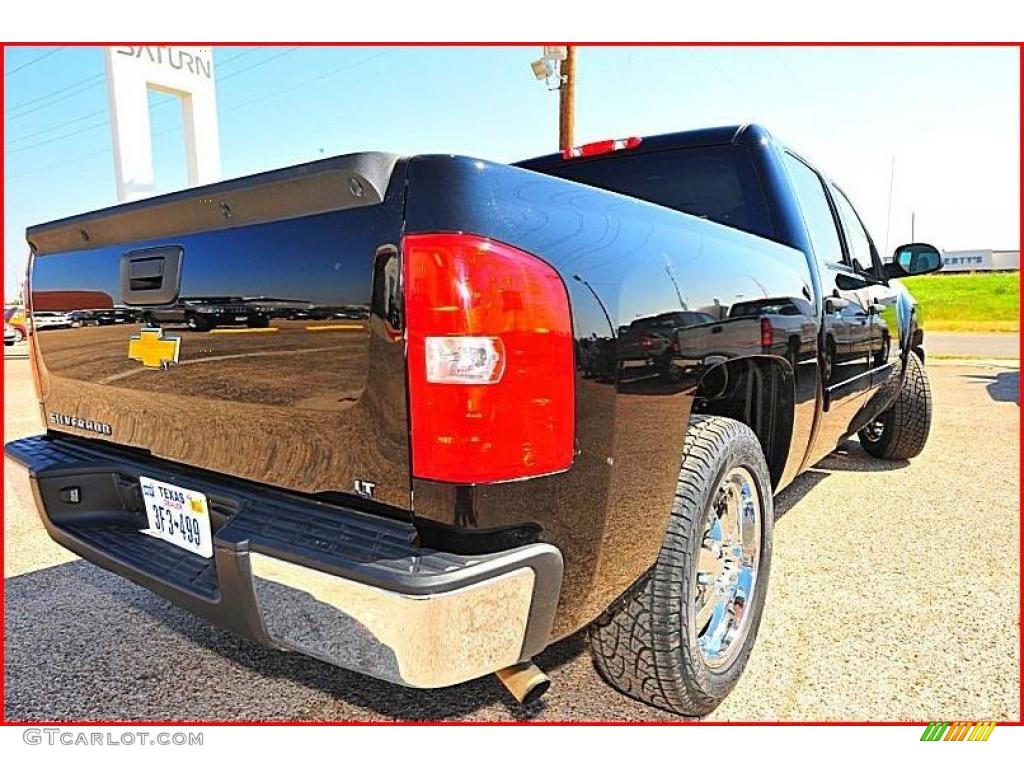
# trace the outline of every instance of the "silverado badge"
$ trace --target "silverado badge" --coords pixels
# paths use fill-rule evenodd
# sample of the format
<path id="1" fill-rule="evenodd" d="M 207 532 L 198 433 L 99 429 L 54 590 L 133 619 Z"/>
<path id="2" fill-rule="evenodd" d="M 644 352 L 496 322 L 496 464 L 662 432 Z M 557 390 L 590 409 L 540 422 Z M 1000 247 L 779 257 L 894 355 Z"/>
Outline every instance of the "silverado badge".
<path id="1" fill-rule="evenodd" d="M 163 337 L 163 332 L 161 328 L 142 328 L 139 334 L 130 338 L 128 348 L 128 359 L 140 361 L 145 367 L 154 368 L 168 368 L 171 363 L 178 363 L 180 337 Z"/>

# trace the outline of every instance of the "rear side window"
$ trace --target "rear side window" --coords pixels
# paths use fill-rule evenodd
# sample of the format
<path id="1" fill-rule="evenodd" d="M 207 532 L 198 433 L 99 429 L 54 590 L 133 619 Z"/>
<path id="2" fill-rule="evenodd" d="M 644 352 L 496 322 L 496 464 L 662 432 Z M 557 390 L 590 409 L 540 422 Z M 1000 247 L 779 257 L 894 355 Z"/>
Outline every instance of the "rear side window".
<path id="1" fill-rule="evenodd" d="M 720 223 L 765 237 L 772 237 L 774 233 L 766 200 L 749 155 L 744 148 L 732 145 L 688 148 L 601 158 L 557 166 L 543 171 L 548 174 L 627 195 Z"/>
<path id="2" fill-rule="evenodd" d="M 845 266 L 842 247 L 837 228 L 822 180 L 816 172 L 802 161 L 786 152 L 783 156 L 801 210 L 803 214 L 813 249 L 820 260 L 826 264 Z"/>

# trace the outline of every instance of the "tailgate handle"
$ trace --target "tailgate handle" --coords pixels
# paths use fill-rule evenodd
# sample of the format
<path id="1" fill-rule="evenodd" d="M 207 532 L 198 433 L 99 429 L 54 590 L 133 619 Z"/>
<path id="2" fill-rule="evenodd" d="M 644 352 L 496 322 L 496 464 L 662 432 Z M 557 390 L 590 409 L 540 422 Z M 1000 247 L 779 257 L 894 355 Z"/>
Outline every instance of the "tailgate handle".
<path id="1" fill-rule="evenodd" d="M 180 275 L 183 249 L 179 246 L 167 246 L 129 252 L 122 256 L 121 267 L 122 303 L 133 306 L 168 304 L 174 302 L 178 295 L 180 284 Z"/>
<path id="2" fill-rule="evenodd" d="M 130 287 L 131 291 L 150 290 L 156 290 L 162 287 L 165 259 L 161 256 L 134 260 L 129 261 L 130 281 Z"/>

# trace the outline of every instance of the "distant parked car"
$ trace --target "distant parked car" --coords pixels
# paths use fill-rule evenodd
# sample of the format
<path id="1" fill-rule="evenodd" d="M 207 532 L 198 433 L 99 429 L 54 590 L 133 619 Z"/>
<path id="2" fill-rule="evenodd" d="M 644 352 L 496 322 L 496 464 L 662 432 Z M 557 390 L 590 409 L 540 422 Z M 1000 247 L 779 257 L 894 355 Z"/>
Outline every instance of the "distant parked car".
<path id="1" fill-rule="evenodd" d="M 4 321 L 6 325 L 10 325 L 19 335 L 19 340 L 25 340 L 29 333 L 28 325 L 24 308 L 17 306 L 6 306 L 4 314 Z"/>
<path id="2" fill-rule="evenodd" d="M 31 321 L 32 327 L 36 330 L 40 330 L 58 328 L 68 328 L 72 327 L 72 321 L 67 313 L 52 311 L 43 311 L 41 312 L 33 312 L 31 316 Z"/>
<path id="3" fill-rule="evenodd" d="M 201 297 L 181 297 L 174 306 L 163 308 L 149 308 L 142 314 L 142 321 L 151 326 L 159 326 L 165 324 L 183 324 L 195 331 L 208 331 L 218 326 L 246 326 L 250 328 L 265 328 L 269 326 L 269 316 L 255 305 L 239 297 L 203 296 Z"/>
<path id="4" fill-rule="evenodd" d="M 105 325 L 124 324 L 137 322 L 137 314 L 135 311 L 123 308 L 113 308 L 93 311 L 94 318 L 97 325 Z"/>
<path id="5" fill-rule="evenodd" d="M 6 323 L 4 325 L 4 342 L 5 346 L 12 346 L 22 339 L 21 334 L 12 326 Z"/>
<path id="6" fill-rule="evenodd" d="M 91 310 L 76 310 L 66 313 L 72 327 L 79 327 L 96 324 L 95 312 Z"/>

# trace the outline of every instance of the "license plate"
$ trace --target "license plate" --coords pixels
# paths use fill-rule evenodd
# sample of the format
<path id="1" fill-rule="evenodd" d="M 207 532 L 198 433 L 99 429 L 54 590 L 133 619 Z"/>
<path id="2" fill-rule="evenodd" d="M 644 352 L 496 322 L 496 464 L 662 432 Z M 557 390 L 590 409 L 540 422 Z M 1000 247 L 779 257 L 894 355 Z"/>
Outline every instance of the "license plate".
<path id="1" fill-rule="evenodd" d="M 212 557 L 213 551 L 208 502 L 204 494 L 171 484 L 140 476 L 139 480 L 141 487 L 149 525 L 143 532 L 206 558 Z"/>
<path id="2" fill-rule="evenodd" d="M 236 316 L 235 319 L 236 322 L 244 322 L 247 320 L 247 316 L 243 315 L 241 316 Z"/>

